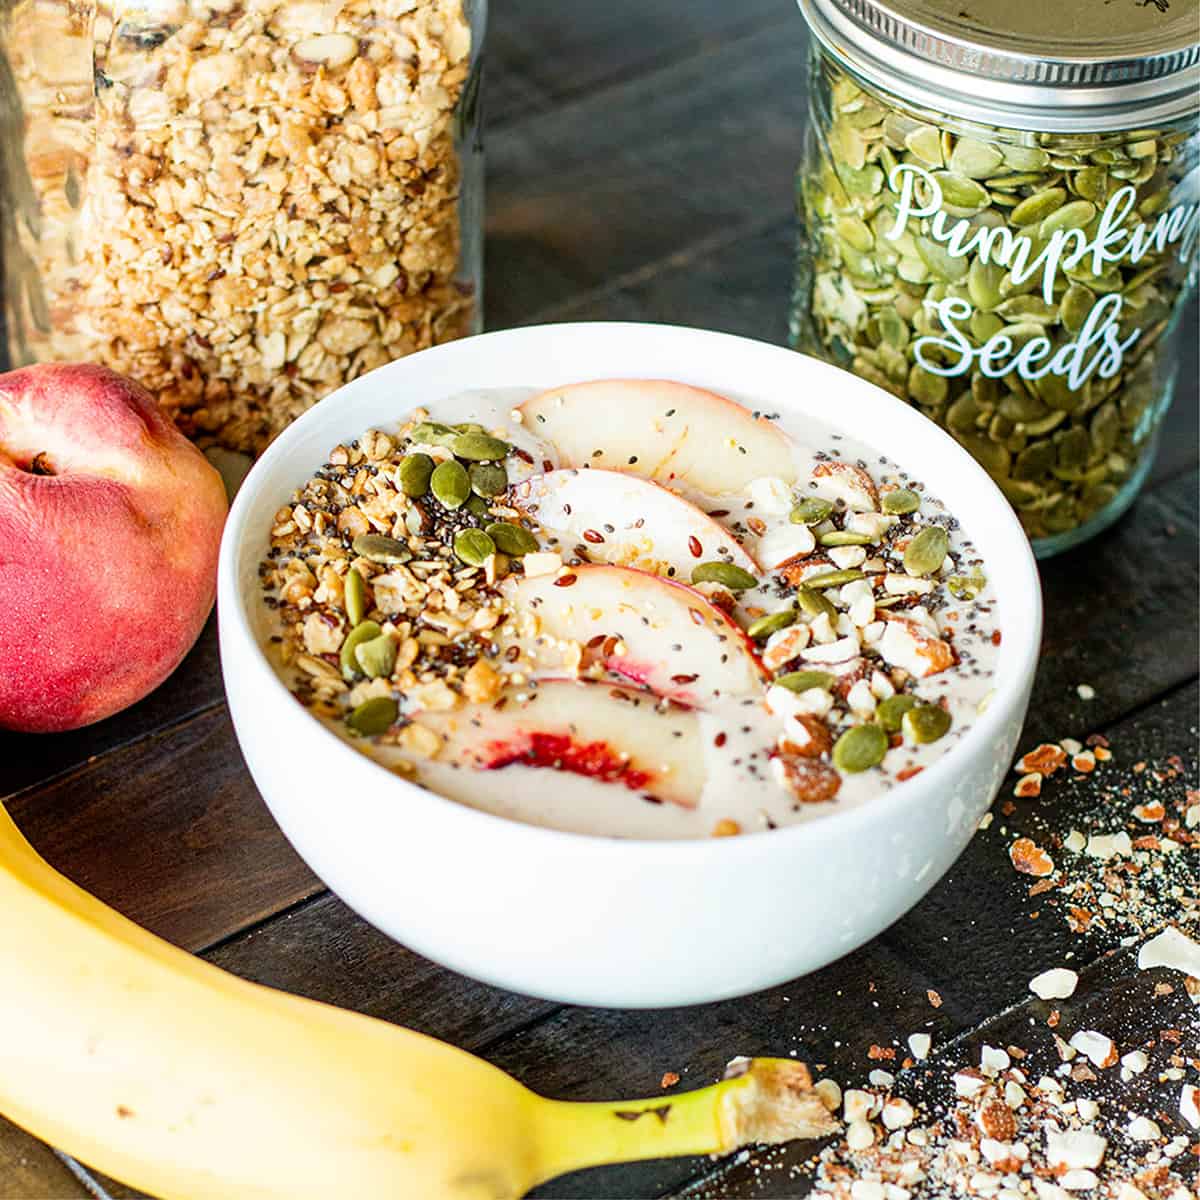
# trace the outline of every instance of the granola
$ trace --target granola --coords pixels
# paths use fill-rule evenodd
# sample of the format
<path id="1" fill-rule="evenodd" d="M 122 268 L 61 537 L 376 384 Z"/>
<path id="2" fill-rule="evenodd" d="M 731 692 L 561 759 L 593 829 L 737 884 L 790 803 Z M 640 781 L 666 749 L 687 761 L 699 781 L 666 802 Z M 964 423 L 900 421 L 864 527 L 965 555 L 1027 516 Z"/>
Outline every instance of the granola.
<path id="1" fill-rule="evenodd" d="M 999 643 L 994 600 L 980 560 L 952 517 L 921 483 L 881 457 L 873 470 L 834 432 L 820 451 L 800 447 L 773 422 L 723 400 L 712 442 L 728 449 L 690 461 L 681 446 L 661 458 L 652 442 L 703 425 L 703 394 L 676 384 L 614 384 L 653 392 L 636 403 L 659 414 L 646 438 L 588 441 L 588 412 L 571 388 L 545 393 L 468 393 L 332 450 L 322 468 L 277 511 L 261 576 L 267 606 L 275 611 L 274 660 L 298 700 L 381 763 L 455 799 L 575 829 L 592 820 L 609 832 L 658 836 L 734 836 L 795 821 L 834 805 L 855 804 L 918 773 L 962 738 L 988 695 Z M 478 773 L 510 766 L 553 768 L 578 780 L 525 772 L 519 784 L 481 784 Z M 621 785 L 644 803 L 587 804 L 596 782 Z M 763 475 L 738 452 L 747 444 L 773 460 L 781 475 Z M 669 464 L 670 487 L 654 479 L 657 463 Z M 678 402 L 659 402 L 661 388 L 678 389 Z M 620 456 L 624 470 L 597 465 Z"/>
<path id="2" fill-rule="evenodd" d="M 94 12 L 57 0 L 26 0 L 9 14 L 6 47 L 25 122 L 24 148 L 6 166 L 5 244 L 10 351 L 15 360 L 99 360 L 149 387 L 190 437 L 255 453 L 301 412 L 332 390 L 391 359 L 470 332 L 477 314 L 458 211 L 463 170 L 455 139 L 471 68 L 471 31 L 459 0 L 351 0 L 333 5 L 262 0 L 179 0 L 166 7 L 105 6 Z"/>

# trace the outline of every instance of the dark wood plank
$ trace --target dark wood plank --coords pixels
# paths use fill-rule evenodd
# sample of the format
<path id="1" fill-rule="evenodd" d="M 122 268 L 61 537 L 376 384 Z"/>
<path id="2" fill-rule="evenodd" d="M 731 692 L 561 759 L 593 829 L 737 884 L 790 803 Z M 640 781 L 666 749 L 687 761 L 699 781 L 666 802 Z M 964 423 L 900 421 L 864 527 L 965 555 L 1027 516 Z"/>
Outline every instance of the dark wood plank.
<path id="1" fill-rule="evenodd" d="M 798 23 L 801 19 L 791 0 L 740 0 L 735 5 L 722 0 L 695 0 L 683 7 L 671 0 L 641 0 L 637 3 L 572 4 L 568 8 L 555 0 L 523 0 L 518 4 L 492 5 L 485 49 L 489 64 L 487 103 L 489 125 L 503 125 L 585 93 L 594 93 L 636 75 L 645 74 L 679 60 L 701 56 L 717 46 L 769 24 Z"/>
<path id="2" fill-rule="evenodd" d="M 39 852 L 76 882 L 148 928 L 193 951 L 203 948 L 319 890 L 319 882 L 291 849 L 258 795 L 244 765 L 223 705 L 161 734 L 109 754 L 43 788 L 21 794 L 8 804 L 9 811 Z"/>
<path id="3" fill-rule="evenodd" d="M 557 1005 L 502 991 L 454 974 L 389 939 L 345 906 L 337 897 L 327 893 L 261 927 L 237 937 L 206 955 L 217 965 L 270 986 L 393 1021 L 470 1049 L 488 1044 L 553 1011 Z"/>
<path id="4" fill-rule="evenodd" d="M 799 148 L 805 102 L 799 83 L 806 47 L 803 22 L 787 22 L 670 67 L 498 131 L 490 141 L 487 226 L 488 322 L 494 328 L 525 321 L 580 291 L 646 267 L 711 236 L 784 218 L 791 210 L 791 179 Z"/>
<path id="5" fill-rule="evenodd" d="M 33 784 L 43 783 L 111 750 L 148 735 L 220 702 L 224 694 L 217 648 L 215 615 L 209 620 L 199 640 L 177 670 L 158 689 L 132 707 L 108 719 L 76 731 L 54 735 L 29 735 L 0 730 L 0 801 Z"/>

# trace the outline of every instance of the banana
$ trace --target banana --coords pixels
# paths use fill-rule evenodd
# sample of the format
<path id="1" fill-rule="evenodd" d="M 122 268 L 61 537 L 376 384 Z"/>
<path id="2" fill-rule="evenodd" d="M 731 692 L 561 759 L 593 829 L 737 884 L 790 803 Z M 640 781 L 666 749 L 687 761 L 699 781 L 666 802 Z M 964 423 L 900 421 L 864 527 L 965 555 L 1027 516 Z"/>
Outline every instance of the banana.
<path id="1" fill-rule="evenodd" d="M 0 1114 L 125 1184 L 174 1200 L 375 1200 L 512 1200 L 555 1174 L 587 1166 L 652 1157 L 728 1151 L 748 1142 L 819 1136 L 836 1130 L 803 1065 L 792 1060 L 744 1059 L 740 1074 L 698 1091 L 629 1102 L 575 1103 L 543 1099 L 495 1067 L 463 1051 L 407 1029 L 250 983 L 190 955 L 143 930 L 68 881 L 40 858 L 0 808 Z"/>

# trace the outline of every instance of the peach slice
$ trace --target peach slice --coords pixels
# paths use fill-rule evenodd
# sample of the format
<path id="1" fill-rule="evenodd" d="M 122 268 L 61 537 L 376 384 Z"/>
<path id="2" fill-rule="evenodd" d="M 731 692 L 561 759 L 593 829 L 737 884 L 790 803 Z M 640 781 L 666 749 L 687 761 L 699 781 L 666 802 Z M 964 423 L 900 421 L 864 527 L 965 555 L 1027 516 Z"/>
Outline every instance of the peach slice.
<path id="1" fill-rule="evenodd" d="M 561 469 L 528 479 L 514 487 L 510 503 L 548 530 L 566 535 L 561 539 L 568 550 L 572 542 L 585 546 L 589 557 L 609 563 L 634 567 L 687 581 L 697 562 L 722 559 L 757 575 L 760 569 L 732 533 L 688 501 L 652 481 L 610 470 Z"/>
<path id="2" fill-rule="evenodd" d="M 519 406 L 525 428 L 553 444 L 563 466 L 605 467 L 665 483 L 675 483 L 713 496 L 740 491 L 754 478 L 773 476 L 793 483 L 796 477 L 791 441 L 782 430 L 739 404 L 715 393 L 672 381 L 615 379 L 565 385 L 539 394 Z"/>
<path id="3" fill-rule="evenodd" d="M 602 667 L 661 696 L 687 704 L 701 705 L 718 696 L 761 696 L 765 672 L 747 636 L 727 615 L 693 588 L 634 568 L 604 565 L 587 565 L 567 569 L 563 574 L 508 579 L 502 588 L 518 619 L 505 626 L 525 647 L 540 670 L 552 671 L 562 665 L 565 647 L 580 646 Z"/>
<path id="4" fill-rule="evenodd" d="M 471 705 L 446 713 L 422 713 L 415 719 L 444 738 L 438 760 L 464 763 L 481 770 L 496 770 L 514 764 L 571 772 L 689 808 L 697 805 L 705 782 L 704 747 L 697 714 L 631 688 L 600 682 L 547 680 L 519 693 L 510 692 L 498 705 Z"/>

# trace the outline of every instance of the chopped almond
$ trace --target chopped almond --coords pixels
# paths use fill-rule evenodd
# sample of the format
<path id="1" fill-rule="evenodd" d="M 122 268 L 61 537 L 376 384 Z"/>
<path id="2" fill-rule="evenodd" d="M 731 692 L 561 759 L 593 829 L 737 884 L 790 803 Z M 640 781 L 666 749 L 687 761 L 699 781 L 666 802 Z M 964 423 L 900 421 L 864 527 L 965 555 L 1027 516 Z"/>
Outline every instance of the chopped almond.
<path id="1" fill-rule="evenodd" d="M 1016 871 L 1038 877 L 1045 877 L 1051 875 L 1055 869 L 1053 861 L 1047 853 L 1029 838 L 1023 837 L 1017 839 L 1009 849 L 1010 858 Z"/>

